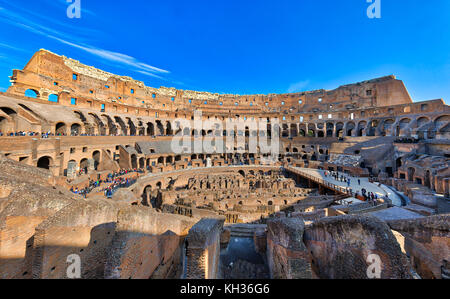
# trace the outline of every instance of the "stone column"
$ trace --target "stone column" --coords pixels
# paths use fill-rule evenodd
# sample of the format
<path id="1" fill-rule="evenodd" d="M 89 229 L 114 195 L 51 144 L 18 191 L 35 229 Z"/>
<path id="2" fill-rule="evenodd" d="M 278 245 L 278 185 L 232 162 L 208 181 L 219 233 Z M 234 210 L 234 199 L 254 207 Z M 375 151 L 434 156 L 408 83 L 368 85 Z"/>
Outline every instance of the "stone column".
<path id="1" fill-rule="evenodd" d="M 218 279 L 218 273 L 220 253 L 220 238 L 224 222 L 224 219 L 203 219 L 191 228 L 187 237 L 187 250 L 186 248 L 187 261 L 186 272 L 184 276 L 188 279 Z"/>
<path id="2" fill-rule="evenodd" d="M 313 278 L 311 262 L 311 257 L 303 241 L 304 223 L 302 219 L 298 218 L 282 218 L 273 220 L 268 223 L 267 243 L 267 249 L 268 261 L 271 278 L 276 279 L 309 279 Z"/>
<path id="3" fill-rule="evenodd" d="M 71 180 L 75 179 L 77 175 L 77 168 L 78 166 L 76 161 L 71 161 L 68 163 L 67 172 L 67 178 Z"/>
<path id="4" fill-rule="evenodd" d="M 91 173 L 95 171 L 95 163 L 94 159 L 88 159 L 88 173 Z"/>

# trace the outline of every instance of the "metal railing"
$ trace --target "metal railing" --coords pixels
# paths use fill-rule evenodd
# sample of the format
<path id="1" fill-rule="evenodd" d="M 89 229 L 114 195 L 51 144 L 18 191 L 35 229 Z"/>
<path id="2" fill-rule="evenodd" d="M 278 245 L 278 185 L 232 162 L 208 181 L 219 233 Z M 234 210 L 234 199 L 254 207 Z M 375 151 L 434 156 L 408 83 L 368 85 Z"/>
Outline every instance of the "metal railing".
<path id="1" fill-rule="evenodd" d="M 324 186 L 335 191 L 339 192 L 339 193 L 348 195 L 352 196 L 356 193 L 350 192 L 350 188 L 339 186 L 334 184 L 317 177 L 304 172 L 298 169 L 288 166 L 285 169 L 294 173 L 300 175 L 305 178 Z"/>

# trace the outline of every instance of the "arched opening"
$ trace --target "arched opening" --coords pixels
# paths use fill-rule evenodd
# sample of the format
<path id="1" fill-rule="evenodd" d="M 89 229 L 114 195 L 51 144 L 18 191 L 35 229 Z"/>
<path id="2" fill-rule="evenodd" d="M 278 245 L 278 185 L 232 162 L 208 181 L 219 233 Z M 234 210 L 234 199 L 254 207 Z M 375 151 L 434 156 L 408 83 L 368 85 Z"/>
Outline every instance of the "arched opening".
<path id="1" fill-rule="evenodd" d="M 103 136 L 106 135 L 106 130 L 105 126 L 102 121 L 99 117 L 99 116 L 93 113 L 89 113 L 88 115 L 93 119 L 95 124 L 96 124 L 98 133 L 99 134 Z"/>
<path id="2" fill-rule="evenodd" d="M 291 137 L 297 137 L 298 135 L 297 125 L 295 124 L 291 124 Z"/>
<path id="3" fill-rule="evenodd" d="M 137 131 L 136 128 L 136 127 L 133 121 L 129 118 L 127 118 L 127 122 L 129 129 L 130 136 L 136 136 Z"/>
<path id="4" fill-rule="evenodd" d="M 150 122 L 148 123 L 147 124 L 147 135 L 149 136 L 153 136 L 155 135 L 155 131 L 154 124 Z"/>
<path id="5" fill-rule="evenodd" d="M 370 123 L 367 134 L 365 135 L 370 136 L 374 136 L 376 135 L 376 131 L 379 123 L 378 120 L 372 120 Z"/>
<path id="6" fill-rule="evenodd" d="M 346 130 L 347 128 L 346 136 L 353 136 L 353 131 L 355 128 L 355 123 L 351 122 L 347 123 L 347 125 Z"/>
<path id="7" fill-rule="evenodd" d="M 396 165 L 397 171 L 402 165 L 402 158 L 400 157 L 396 159 Z"/>
<path id="8" fill-rule="evenodd" d="M 37 165 L 38 168 L 46 169 L 50 169 L 50 167 L 52 163 L 52 158 L 47 156 L 43 156 L 45 157 L 42 157 L 38 160 Z"/>
<path id="9" fill-rule="evenodd" d="M 9 116 L 16 115 L 17 113 L 16 111 L 8 107 L 0 107 L 1 112 L 2 111 Z"/>
<path id="10" fill-rule="evenodd" d="M 144 167 L 145 169 L 145 157 L 144 159 L 143 157 L 139 159 L 139 168 L 143 169 Z"/>
<path id="11" fill-rule="evenodd" d="M 336 137 L 340 138 L 344 137 L 344 133 L 343 129 L 344 125 L 343 123 L 339 123 L 337 124 L 336 125 Z"/>
<path id="12" fill-rule="evenodd" d="M 122 135 L 127 136 L 128 131 L 127 133 L 127 127 L 122 119 L 123 118 L 121 118 L 117 116 L 114 117 L 115 120 L 119 125 L 120 126 Z"/>
<path id="13" fill-rule="evenodd" d="M 81 133 L 81 125 L 79 124 L 73 124 L 71 127 L 71 136 L 79 136 Z"/>
<path id="14" fill-rule="evenodd" d="M 413 181 L 414 180 L 415 170 L 413 167 L 409 167 L 408 170 L 408 179 L 409 181 Z"/>
<path id="15" fill-rule="evenodd" d="M 147 185 L 144 189 L 144 190 L 141 196 L 142 200 L 142 204 L 145 206 L 149 206 L 155 208 L 154 203 L 155 202 L 152 202 L 151 194 L 152 190 L 152 186 L 151 185 Z"/>
<path id="16" fill-rule="evenodd" d="M 431 188 L 431 173 L 428 169 L 425 174 L 424 180 L 425 178 L 424 184 L 426 187 Z"/>
<path id="17" fill-rule="evenodd" d="M 157 120 L 156 124 L 157 128 L 157 135 L 159 136 L 163 136 L 165 133 L 164 127 L 161 122 L 162 121 Z"/>
<path id="18" fill-rule="evenodd" d="M 304 137 L 306 136 L 305 131 L 306 130 L 300 129 L 299 132 L 299 136 Z"/>
<path id="19" fill-rule="evenodd" d="M 80 170 L 83 170 L 86 175 L 88 173 L 88 169 L 89 163 L 87 158 L 85 158 L 81 160 L 80 163 Z"/>
<path id="20" fill-rule="evenodd" d="M 59 102 L 59 99 L 58 95 L 54 94 L 50 94 L 48 98 L 49 103 L 50 102 L 57 103 Z"/>
<path id="21" fill-rule="evenodd" d="M 63 136 L 61 135 L 66 135 L 67 129 L 66 124 L 61 122 L 56 124 L 55 131 L 56 135 Z"/>
<path id="22" fill-rule="evenodd" d="M 392 119 L 388 119 L 384 121 L 384 128 L 381 132 L 382 136 L 391 135 L 392 135 L 393 125 L 395 121 Z"/>
<path id="23" fill-rule="evenodd" d="M 450 115 L 445 115 L 438 117 L 435 121 L 435 128 L 436 132 L 432 135 L 438 134 L 443 135 L 444 138 L 450 138 Z"/>
<path id="24" fill-rule="evenodd" d="M 245 178 L 245 172 L 242 170 L 241 169 L 238 173 L 243 177 Z"/>
<path id="25" fill-rule="evenodd" d="M 24 96 L 27 97 L 31 98 L 35 98 L 35 99 L 39 97 L 39 93 L 35 90 L 31 89 L 27 89 L 29 90 L 26 90 Z"/>
<path id="26" fill-rule="evenodd" d="M 137 167 L 137 156 L 134 154 L 132 154 L 131 157 L 131 167 L 134 169 L 138 168 Z"/>
<path id="27" fill-rule="evenodd" d="M 94 151 L 92 157 L 94 161 L 94 169 L 97 170 L 98 170 L 98 166 L 100 163 L 101 155 L 100 151 Z"/>
<path id="28" fill-rule="evenodd" d="M 318 137 L 322 137 L 321 138 L 325 137 L 324 132 L 322 131 L 318 131 Z"/>
<path id="29" fill-rule="evenodd" d="M 167 121 L 166 124 L 166 135 L 169 136 L 173 135 L 173 132 L 171 123 Z"/>
<path id="30" fill-rule="evenodd" d="M 113 135 L 114 136 L 118 134 L 118 129 L 116 125 L 111 118 L 107 115 L 102 115 L 102 118 L 106 120 L 107 125 L 109 129 L 109 135 Z"/>

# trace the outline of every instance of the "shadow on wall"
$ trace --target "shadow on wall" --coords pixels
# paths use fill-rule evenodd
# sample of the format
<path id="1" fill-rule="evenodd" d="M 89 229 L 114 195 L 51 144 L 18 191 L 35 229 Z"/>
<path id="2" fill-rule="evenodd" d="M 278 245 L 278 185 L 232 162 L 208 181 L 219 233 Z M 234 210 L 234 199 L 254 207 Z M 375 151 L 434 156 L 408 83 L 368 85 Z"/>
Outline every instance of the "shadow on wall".
<path id="1" fill-rule="evenodd" d="M 39 233 L 28 240 L 24 258 L 0 258 L 0 273 L 3 278 L 26 279 L 66 279 L 70 278 L 93 279 L 111 278 L 118 279 L 180 278 L 182 274 L 182 265 L 184 249 L 183 244 L 184 237 L 170 231 L 157 235 L 153 235 L 130 231 L 116 231 L 116 223 L 105 223 L 90 229 L 79 227 L 51 229 L 45 232 Z M 76 246 L 77 243 L 83 243 L 87 238 L 89 243 L 85 246 Z M 21 273 L 17 273 L 17 266 L 23 269 Z M 12 273 L 7 272 L 14 269 Z"/>

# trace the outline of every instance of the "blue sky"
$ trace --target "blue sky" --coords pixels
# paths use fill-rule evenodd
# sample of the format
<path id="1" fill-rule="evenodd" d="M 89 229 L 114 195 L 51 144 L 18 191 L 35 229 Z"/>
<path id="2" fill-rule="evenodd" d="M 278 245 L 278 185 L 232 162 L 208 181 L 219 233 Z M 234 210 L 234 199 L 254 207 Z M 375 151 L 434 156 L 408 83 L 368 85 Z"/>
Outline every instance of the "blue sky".
<path id="1" fill-rule="evenodd" d="M 69 19 L 66 14 L 68 5 L 65 0 L 0 0 L 0 92 L 9 86 L 9 77 L 13 68 L 23 68 L 34 52 L 42 48 L 67 56 L 116 74 L 130 76 L 154 87 L 164 86 L 222 93 L 251 94 L 286 93 L 324 88 L 333 89 L 341 85 L 392 74 L 404 81 L 414 100 L 419 101 L 441 98 L 450 104 L 450 0 L 381 0 L 381 19 L 368 19 L 366 11 L 369 4 L 364 0 L 200 0 L 187 1 L 162 0 L 137 0 L 129 1 L 81 0 L 82 14 L 80 19 Z"/>

